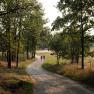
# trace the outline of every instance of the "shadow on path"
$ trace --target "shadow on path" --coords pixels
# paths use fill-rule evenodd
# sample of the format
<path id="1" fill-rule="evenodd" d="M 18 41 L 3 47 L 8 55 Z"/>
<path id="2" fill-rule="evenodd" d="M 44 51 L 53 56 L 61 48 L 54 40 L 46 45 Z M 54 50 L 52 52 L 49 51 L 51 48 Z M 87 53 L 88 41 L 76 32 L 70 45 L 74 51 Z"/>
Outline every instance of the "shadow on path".
<path id="1" fill-rule="evenodd" d="M 41 62 L 40 57 L 41 56 L 37 56 L 37 60 L 30 65 L 28 66 L 26 70 L 29 75 L 32 75 L 32 78 L 34 82 L 34 94 L 94 94 L 94 93 L 92 93 L 88 90 L 82 86 L 71 80 L 65 77 L 61 76 L 57 74 L 51 73 L 43 69 L 41 66 L 43 62 Z"/>

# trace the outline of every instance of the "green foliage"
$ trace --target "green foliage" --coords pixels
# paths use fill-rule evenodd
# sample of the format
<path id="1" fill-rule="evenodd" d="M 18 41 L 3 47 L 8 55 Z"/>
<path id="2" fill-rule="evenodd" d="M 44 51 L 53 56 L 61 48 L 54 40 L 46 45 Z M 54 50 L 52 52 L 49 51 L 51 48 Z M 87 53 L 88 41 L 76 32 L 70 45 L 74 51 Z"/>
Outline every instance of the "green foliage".
<path id="1" fill-rule="evenodd" d="M 4 2 L 2 1 L 0 2 L 0 6 L 2 9 L 0 11 L 0 32 L 1 30 L 0 34 L 1 38 L 0 36 L 0 50 L 4 52 L 7 52 L 8 58 L 8 63 L 10 67 L 11 61 L 13 55 L 15 61 L 15 58 L 18 64 L 19 58 L 19 54 L 22 53 L 26 52 L 28 49 L 28 52 L 31 51 L 29 52 L 33 51 L 35 55 L 35 53 L 37 44 L 38 39 L 39 41 L 40 34 L 43 29 L 44 22 L 43 18 L 42 18 L 44 14 L 40 4 L 35 0 L 5 0 Z"/>
<path id="2" fill-rule="evenodd" d="M 49 44 L 52 37 L 50 29 L 48 27 L 44 27 L 41 33 L 40 34 L 40 41 L 38 43 L 39 48 L 43 48 L 41 49 L 48 48 L 49 50 Z"/>
<path id="3" fill-rule="evenodd" d="M 92 27 L 93 29 L 94 22 L 94 18 L 92 14 L 93 12 L 94 2 L 93 0 L 87 1 L 89 0 L 60 0 L 58 3 L 57 7 L 62 14 L 62 16 L 57 17 L 57 19 L 53 22 L 53 26 L 52 30 L 58 30 L 62 29 L 64 33 L 65 32 L 66 32 L 69 38 L 68 37 L 69 42 L 68 47 L 69 47 L 71 48 L 67 50 L 70 52 L 70 57 L 71 55 L 72 63 L 76 58 L 76 62 L 78 62 L 79 56 L 82 56 L 82 68 L 84 68 L 84 56 L 86 56 L 89 51 L 90 46 L 91 42 L 92 41 L 88 41 L 90 36 L 91 38 L 92 36 L 87 35 L 87 31 L 89 31 Z"/>

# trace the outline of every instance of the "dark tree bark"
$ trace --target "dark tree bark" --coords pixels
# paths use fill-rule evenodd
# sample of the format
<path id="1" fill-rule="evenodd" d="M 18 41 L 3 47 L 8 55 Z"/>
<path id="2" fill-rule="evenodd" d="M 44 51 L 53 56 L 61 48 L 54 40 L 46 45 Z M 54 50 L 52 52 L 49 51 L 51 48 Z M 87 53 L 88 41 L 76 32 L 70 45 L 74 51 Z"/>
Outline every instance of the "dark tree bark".
<path id="1" fill-rule="evenodd" d="M 18 45 L 17 52 L 17 56 L 16 60 L 17 58 L 16 63 L 16 68 L 18 68 L 19 56 L 19 47 Z"/>
<path id="2" fill-rule="evenodd" d="M 27 52 L 26 50 L 27 59 L 29 59 L 29 50 L 27 45 Z"/>
<path id="3" fill-rule="evenodd" d="M 81 30 L 82 33 L 81 40 L 82 52 L 82 69 L 84 69 L 84 35 L 83 28 L 83 24 L 82 27 L 82 32 Z"/>
<path id="4" fill-rule="evenodd" d="M 26 40 L 27 44 L 26 49 L 26 54 L 28 60 L 29 58 L 29 35 L 27 31 L 27 42 Z"/>
<path id="5" fill-rule="evenodd" d="M 79 55 L 77 55 L 76 58 L 76 62 L 78 65 L 79 61 Z"/>
<path id="6" fill-rule="evenodd" d="M 57 53 L 57 65 L 59 65 L 59 61 L 60 57 L 59 58 L 59 53 Z"/>
<path id="7" fill-rule="evenodd" d="M 84 69 L 84 37 L 83 24 L 83 15 L 82 17 L 83 13 L 82 10 L 83 12 L 83 4 L 82 2 L 81 9 L 81 41 L 82 53 L 82 67 L 80 68 Z"/>
<path id="8" fill-rule="evenodd" d="M 17 53 L 17 57 L 16 66 L 18 69 L 19 58 L 19 54 L 20 42 L 20 35 L 21 31 L 19 31 L 18 42 Z"/>
<path id="9" fill-rule="evenodd" d="M 8 68 L 11 68 L 11 41 L 10 37 L 11 39 L 10 30 L 10 22 L 11 24 L 10 19 L 8 14 L 7 23 L 8 23 L 6 31 L 8 32 L 8 42 L 9 40 L 8 47 L 8 55 L 7 53 L 8 59 Z"/>
<path id="10" fill-rule="evenodd" d="M 8 68 L 11 68 L 11 54 L 10 49 L 7 54 L 7 58 L 8 64 Z"/>
<path id="11" fill-rule="evenodd" d="M 36 48 L 37 42 L 35 37 L 32 37 L 32 58 L 35 58 L 36 52 Z"/>
<path id="12" fill-rule="evenodd" d="M 2 51 L 2 61 L 4 58 L 4 51 Z"/>

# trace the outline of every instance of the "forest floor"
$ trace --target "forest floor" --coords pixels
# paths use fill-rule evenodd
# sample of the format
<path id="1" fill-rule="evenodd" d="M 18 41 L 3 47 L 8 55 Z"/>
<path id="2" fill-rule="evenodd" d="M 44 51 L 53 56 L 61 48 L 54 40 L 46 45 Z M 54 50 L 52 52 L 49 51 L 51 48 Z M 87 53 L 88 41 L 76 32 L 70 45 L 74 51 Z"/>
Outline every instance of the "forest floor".
<path id="1" fill-rule="evenodd" d="M 41 61 L 40 56 L 37 56 L 37 60 L 28 66 L 26 70 L 29 75 L 32 75 L 32 80 L 34 84 L 34 94 L 94 94 L 94 92 L 92 92 L 86 88 L 76 82 L 74 82 L 74 81 L 67 78 L 63 76 L 57 75 L 59 74 L 52 73 L 47 71 L 42 68 L 42 64 L 44 63 L 44 60 Z"/>
<path id="2" fill-rule="evenodd" d="M 19 64 L 19 68 L 15 68 L 15 62 L 12 62 L 12 68 L 11 69 L 7 68 L 7 62 L 1 61 L 0 62 L 0 94 L 32 94 L 32 80 L 31 76 L 27 75 L 25 69 L 28 64 L 31 64 L 32 61 L 30 60 L 26 60 L 28 61 L 24 61 Z"/>

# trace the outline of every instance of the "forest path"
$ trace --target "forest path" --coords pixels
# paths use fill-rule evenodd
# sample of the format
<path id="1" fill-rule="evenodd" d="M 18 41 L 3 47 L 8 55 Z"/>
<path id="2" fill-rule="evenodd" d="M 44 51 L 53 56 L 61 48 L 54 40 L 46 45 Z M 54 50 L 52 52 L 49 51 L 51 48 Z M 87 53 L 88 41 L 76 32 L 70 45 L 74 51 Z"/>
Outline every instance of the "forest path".
<path id="1" fill-rule="evenodd" d="M 34 83 L 34 94 L 94 94 L 94 93 L 92 93 L 88 90 L 82 86 L 75 82 L 65 77 L 60 76 L 60 75 L 49 72 L 45 70 L 41 67 L 43 63 L 43 61 L 41 61 L 40 56 L 36 56 L 37 60 L 28 66 L 26 70 L 29 75 L 32 75 L 32 79 Z"/>

